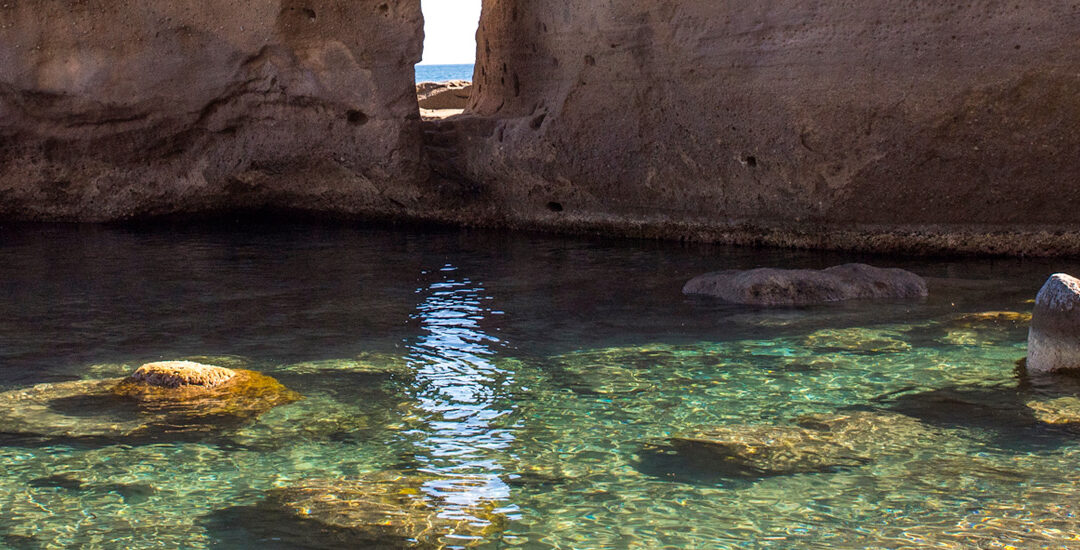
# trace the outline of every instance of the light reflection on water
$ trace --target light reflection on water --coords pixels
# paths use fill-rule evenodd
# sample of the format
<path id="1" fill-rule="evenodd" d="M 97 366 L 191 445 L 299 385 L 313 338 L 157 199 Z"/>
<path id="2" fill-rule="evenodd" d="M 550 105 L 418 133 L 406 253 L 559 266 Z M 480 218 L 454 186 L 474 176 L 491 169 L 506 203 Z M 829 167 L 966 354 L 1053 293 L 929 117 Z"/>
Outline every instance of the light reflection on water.
<path id="1" fill-rule="evenodd" d="M 484 305 L 490 300 L 482 284 L 456 274 L 458 270 L 448 264 L 439 271 L 439 280 L 416 292 L 423 297 L 414 318 L 419 320 L 423 333 L 410 347 L 409 362 L 415 370 L 419 407 L 426 412 L 428 426 L 417 446 L 421 448 L 416 457 L 425 471 L 442 477 L 425 483 L 424 490 L 449 506 L 451 515 L 455 508 L 474 507 L 490 501 L 507 501 L 511 491 L 500 476 L 505 470 L 498 460 L 498 451 L 510 448 L 514 440 L 514 431 L 496 426 L 497 421 L 512 411 L 498 403 L 508 403 L 508 389 L 513 385 L 513 373 L 498 369 L 491 360 L 496 353 L 492 348 L 502 343 L 499 338 L 486 333 L 481 325 L 487 316 L 499 314 Z"/>

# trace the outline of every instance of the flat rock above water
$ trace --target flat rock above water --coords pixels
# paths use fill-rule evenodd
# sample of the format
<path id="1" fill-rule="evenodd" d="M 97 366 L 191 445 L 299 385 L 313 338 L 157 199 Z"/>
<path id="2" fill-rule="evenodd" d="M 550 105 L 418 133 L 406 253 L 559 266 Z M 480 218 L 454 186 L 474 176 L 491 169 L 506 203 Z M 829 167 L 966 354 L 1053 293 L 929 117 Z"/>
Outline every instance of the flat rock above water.
<path id="1" fill-rule="evenodd" d="M 692 279 L 683 288 L 684 294 L 713 296 L 732 303 L 765 306 L 800 306 L 860 299 L 910 299 L 926 297 L 928 293 L 925 281 L 916 274 L 896 268 L 879 268 L 863 264 L 846 264 L 821 270 L 760 268 L 746 271 L 732 270 L 709 273 Z"/>

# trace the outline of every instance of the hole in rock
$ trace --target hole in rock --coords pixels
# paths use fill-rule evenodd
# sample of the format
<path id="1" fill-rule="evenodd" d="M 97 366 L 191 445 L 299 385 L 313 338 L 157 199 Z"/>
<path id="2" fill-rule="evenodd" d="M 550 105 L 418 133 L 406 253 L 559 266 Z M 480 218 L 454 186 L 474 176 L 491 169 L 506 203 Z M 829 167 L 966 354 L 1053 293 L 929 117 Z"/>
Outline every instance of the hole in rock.
<path id="1" fill-rule="evenodd" d="M 747 166 L 753 168 L 757 166 L 757 160 L 755 156 L 749 156 L 745 157 L 744 162 Z"/>
<path id="2" fill-rule="evenodd" d="M 540 129 L 546 118 L 546 114 L 541 114 L 533 119 L 530 123 L 530 127 L 535 130 Z"/>
<path id="3" fill-rule="evenodd" d="M 481 9 L 481 0 L 421 0 L 425 24 L 425 33 L 423 59 L 415 68 L 415 78 L 421 117 L 426 120 L 442 119 L 462 113 L 470 99 L 477 47 L 475 37 L 479 24 Z"/>
<path id="4" fill-rule="evenodd" d="M 362 125 L 368 122 L 369 118 L 366 114 L 361 111 L 357 110 L 349 110 L 346 114 L 347 121 L 351 124 L 356 125 Z"/>
<path id="5" fill-rule="evenodd" d="M 555 212 L 562 212 L 564 209 L 562 204 L 558 202 L 547 202 L 547 207 L 550 211 Z"/>

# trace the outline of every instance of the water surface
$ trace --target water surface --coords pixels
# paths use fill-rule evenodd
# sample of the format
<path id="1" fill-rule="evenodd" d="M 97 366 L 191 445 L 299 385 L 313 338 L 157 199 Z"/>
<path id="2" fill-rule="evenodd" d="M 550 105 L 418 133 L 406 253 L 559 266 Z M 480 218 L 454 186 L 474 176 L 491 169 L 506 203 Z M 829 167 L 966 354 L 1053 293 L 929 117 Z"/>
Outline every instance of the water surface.
<path id="1" fill-rule="evenodd" d="M 452 65 L 416 65 L 415 77 L 416 83 L 427 82 L 443 82 L 453 80 L 462 80 L 471 81 L 473 77 L 474 64 L 454 64 Z"/>
<path id="2" fill-rule="evenodd" d="M 1030 311 L 1030 300 L 1050 273 L 1077 269 L 1074 263 L 1010 260 L 912 259 L 446 230 L 395 230 L 282 223 L 240 223 L 142 228 L 61 226 L 0 226 L 0 392 L 45 383 L 122 376 L 143 361 L 217 355 L 277 378 L 306 397 L 241 427 L 195 438 L 135 440 L 0 435 L 0 544 L 16 548 L 290 548 L 289 527 L 256 512 L 270 490 L 315 480 L 354 479 L 385 471 L 414 472 L 423 478 L 422 492 L 451 514 L 481 507 L 508 519 L 504 531 L 481 548 L 842 548 L 1062 546 L 1071 532 L 1080 445 L 1070 431 L 1036 423 L 1023 414 L 1025 403 L 1073 394 L 1069 388 L 1029 387 L 1016 377 L 1013 363 L 1025 353 L 1026 327 L 1017 323 L 961 324 L 958 314 L 995 310 Z M 902 413 L 925 427 L 893 452 L 829 471 L 765 477 L 734 476 L 670 453 L 668 437 L 715 425 L 790 424 L 801 415 L 853 410 Z M 866 302 L 792 309 L 735 306 L 680 294 L 684 281 L 705 271 L 762 266 L 823 267 L 849 261 L 904 267 L 930 278 L 932 297 L 922 302 Z M 310 548 L 337 544 L 305 532 Z"/>

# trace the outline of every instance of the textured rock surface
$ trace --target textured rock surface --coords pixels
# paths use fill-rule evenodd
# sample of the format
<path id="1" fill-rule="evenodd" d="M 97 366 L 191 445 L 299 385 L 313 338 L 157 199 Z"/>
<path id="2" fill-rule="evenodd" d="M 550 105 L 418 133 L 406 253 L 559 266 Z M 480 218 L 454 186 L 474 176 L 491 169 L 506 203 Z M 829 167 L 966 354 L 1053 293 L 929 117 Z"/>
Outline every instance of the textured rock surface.
<path id="1" fill-rule="evenodd" d="M 1065 274 L 1054 274 L 1044 285 L 1038 293 L 1029 331 L 1026 368 L 1029 374 L 1046 374 L 1065 371 L 1080 371 L 1080 280 Z"/>
<path id="2" fill-rule="evenodd" d="M 1009 3 L 987 0 L 963 3 L 869 2 L 634 0 L 623 2 L 486 0 L 479 36 L 478 64 L 470 108 L 476 119 L 454 121 L 463 138 L 457 167 L 518 223 L 736 242 L 923 252 L 941 250 L 1043 254 L 1079 250 L 1080 190 L 1074 183 L 1080 168 L 1080 102 L 1080 53 L 1075 36 L 1080 14 L 1074 2 Z"/>
<path id="3" fill-rule="evenodd" d="M 227 2 L 104 0 L 98 3 L 19 0 L 0 5 L 0 219 L 115 220 L 133 216 L 271 207 L 350 215 L 420 218 L 458 223 L 756 244 L 927 253 L 954 251 L 1040 255 L 1080 252 L 1080 154 L 1080 48 L 1075 47 L 1080 11 L 1073 2 L 1007 3 L 991 0 L 956 3 L 662 0 L 629 0 L 622 2 L 484 0 L 475 80 L 466 115 L 420 125 L 411 66 L 420 58 L 422 29 L 419 0 L 239 0 Z"/>
<path id="4" fill-rule="evenodd" d="M 131 216 L 224 209 L 275 207 L 331 212 L 392 213 L 410 209 L 427 174 L 423 161 L 412 70 L 423 45 L 419 0 L 355 1 L 339 0 L 135 1 L 65 2 L 22 0 L 0 5 L 0 218 L 71 220 L 113 220 Z"/>
<path id="5" fill-rule="evenodd" d="M 166 361 L 146 364 L 139 367 L 131 376 L 131 380 L 154 386 L 173 388 L 184 386 L 204 386 L 208 387 L 217 386 L 227 382 L 236 376 L 235 371 L 222 367 L 187 361 Z"/>
<path id="6" fill-rule="evenodd" d="M 822 270 L 791 270 L 764 268 L 745 271 L 723 271 L 706 274 L 692 279 L 683 288 L 683 293 L 714 296 L 733 303 L 769 306 L 793 306 L 826 303 L 855 299 L 916 298 L 927 296 L 927 286 L 922 278 L 912 273 L 896 268 L 884 269 L 862 264 L 846 264 Z"/>
<path id="7" fill-rule="evenodd" d="M 302 397 L 268 376 L 248 370 L 236 370 L 230 379 L 216 386 L 182 385 L 175 387 L 154 386 L 133 377 L 40 384 L 35 386 L 0 393 L 0 433 L 27 435 L 41 437 L 82 438 L 151 438 L 172 434 L 213 432 L 235 427 L 275 407 L 297 401 Z"/>

